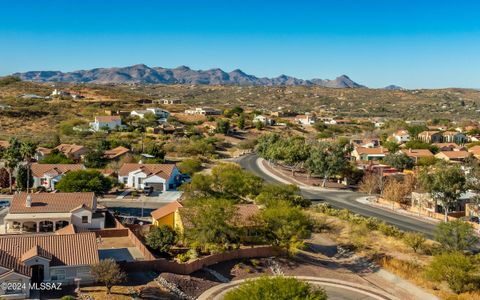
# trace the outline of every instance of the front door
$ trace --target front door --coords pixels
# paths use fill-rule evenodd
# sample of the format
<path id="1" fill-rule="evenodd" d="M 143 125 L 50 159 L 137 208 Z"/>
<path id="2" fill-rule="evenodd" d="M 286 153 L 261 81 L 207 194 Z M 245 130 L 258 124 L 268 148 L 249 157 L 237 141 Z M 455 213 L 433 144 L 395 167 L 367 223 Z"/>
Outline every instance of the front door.
<path id="1" fill-rule="evenodd" d="M 34 265 L 30 268 L 32 268 L 32 280 L 31 278 L 32 283 L 39 283 L 43 282 L 44 278 L 44 266 L 42 265 Z"/>

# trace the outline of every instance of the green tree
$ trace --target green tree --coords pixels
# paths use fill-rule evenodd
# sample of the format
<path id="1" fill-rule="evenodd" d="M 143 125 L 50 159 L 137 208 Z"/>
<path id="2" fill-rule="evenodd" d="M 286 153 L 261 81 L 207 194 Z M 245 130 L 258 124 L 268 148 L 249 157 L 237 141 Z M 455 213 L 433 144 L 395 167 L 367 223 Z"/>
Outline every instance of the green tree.
<path id="1" fill-rule="evenodd" d="M 454 252 L 452 253 L 444 253 L 434 257 L 426 272 L 427 277 L 437 282 L 445 281 L 454 292 L 459 293 L 473 290 L 478 287 L 478 281 L 476 273 L 478 267 L 472 261 L 472 259 L 459 252 Z"/>
<path id="2" fill-rule="evenodd" d="M 94 170 L 80 170 L 68 172 L 55 186 L 60 192 L 93 192 L 98 195 L 101 195 L 111 189 L 112 185 L 112 181 L 108 178 L 104 176 L 99 172 Z"/>
<path id="3" fill-rule="evenodd" d="M 254 123 L 256 129 L 258 130 L 262 130 L 264 128 L 264 124 L 262 122 L 258 121 L 256 121 L 255 124 Z"/>
<path id="4" fill-rule="evenodd" d="M 344 172 L 349 169 L 350 163 L 347 157 L 348 150 L 340 145 L 336 144 L 323 143 L 319 143 L 309 149 L 309 156 L 306 162 L 306 167 L 309 173 L 321 175 L 324 179 L 322 185 L 325 186 L 327 181 L 331 176 L 340 175 L 344 175 Z"/>
<path id="5" fill-rule="evenodd" d="M 464 174 L 459 165 L 455 165 L 453 166 L 436 166 L 431 170 L 425 169 L 420 173 L 419 180 L 423 188 L 431 194 L 432 198 L 440 204 L 444 210 L 445 218 L 445 222 L 448 221 L 448 214 L 450 207 L 455 206 L 458 202 L 461 196 L 467 189 L 466 179 Z"/>
<path id="6" fill-rule="evenodd" d="M 268 207 L 262 210 L 259 217 L 260 221 L 263 226 L 263 233 L 267 241 L 271 242 L 274 245 L 276 245 L 286 249 L 292 253 L 294 252 L 303 245 L 303 239 L 310 236 L 313 225 L 313 221 L 298 208 L 290 206 L 286 201 L 279 201 L 276 206 Z"/>
<path id="7" fill-rule="evenodd" d="M 254 196 L 258 194 L 262 185 L 262 180 L 253 174 L 242 169 L 238 164 L 230 163 L 222 163 L 212 168 L 211 175 L 213 179 L 213 189 L 224 197 L 228 197 L 241 198 L 245 199 L 249 196 Z"/>
<path id="8" fill-rule="evenodd" d="M 72 159 L 67 157 L 57 149 L 51 150 L 53 151 L 38 163 L 43 164 L 71 164 L 75 163 Z"/>
<path id="9" fill-rule="evenodd" d="M 424 244 L 426 240 L 425 236 L 423 234 L 414 232 L 406 232 L 403 238 L 404 242 L 407 246 L 411 247 L 414 252 L 416 253 L 418 249 L 420 249 Z"/>
<path id="10" fill-rule="evenodd" d="M 237 120 L 237 125 L 239 129 L 243 130 L 245 127 L 245 118 L 242 112 Z"/>
<path id="11" fill-rule="evenodd" d="M 114 285 L 122 283 L 126 280 L 126 274 L 123 272 L 121 270 L 117 263 L 112 259 L 106 259 L 102 260 L 91 268 L 91 273 L 96 280 L 97 281 L 104 284 L 107 289 L 107 294 L 110 294 L 111 289 Z"/>
<path id="12" fill-rule="evenodd" d="M 224 300 L 243 300 L 245 299 L 256 300 L 327 300 L 327 293 L 321 288 L 314 287 L 306 282 L 301 281 L 295 278 L 287 277 L 263 277 L 261 278 L 248 280 L 237 288 L 230 291 L 225 295 Z"/>
<path id="13" fill-rule="evenodd" d="M 155 157 L 156 163 L 160 163 L 164 162 L 166 152 L 163 147 L 163 144 L 153 143 L 150 144 L 146 146 L 145 153 L 146 153 Z"/>
<path id="14" fill-rule="evenodd" d="M 400 147 L 396 142 L 392 141 L 386 141 L 382 143 L 382 146 L 387 149 L 388 149 L 389 153 L 393 154 L 399 151 Z"/>
<path id="15" fill-rule="evenodd" d="M 383 161 L 384 163 L 393 167 L 397 169 L 398 170 L 402 171 L 405 169 L 411 169 L 413 168 L 415 164 L 414 160 L 403 153 L 393 153 L 386 155 Z"/>
<path id="16" fill-rule="evenodd" d="M 443 250 L 448 251 L 462 251 L 467 250 L 475 246 L 478 241 L 473 228 L 471 224 L 464 222 L 460 220 L 456 220 L 448 222 L 442 222 L 438 224 L 435 230 L 435 240 L 441 244 Z"/>
<path id="17" fill-rule="evenodd" d="M 177 239 L 177 235 L 175 231 L 167 225 L 162 225 L 158 227 L 153 227 L 146 237 L 146 244 L 153 249 L 155 249 L 163 253 L 168 253 L 171 247 L 176 243 Z"/>
<path id="18" fill-rule="evenodd" d="M 20 165 L 18 168 L 17 172 L 16 183 L 17 188 L 22 191 L 28 191 L 33 185 L 33 177 L 31 173 L 30 166 L 28 165 Z"/>
<path id="19" fill-rule="evenodd" d="M 20 142 L 15 138 L 11 138 L 9 142 L 9 147 L 3 152 L 2 157 L 5 163 L 5 167 L 6 167 L 9 173 L 9 185 L 10 193 L 12 193 L 13 189 L 13 173 L 19 162 L 21 158 L 20 148 L 21 146 Z"/>
<path id="20" fill-rule="evenodd" d="M 195 173 L 200 171 L 202 168 L 202 164 L 200 160 L 196 158 L 189 158 L 191 159 L 186 159 L 176 164 L 181 173 L 190 175 L 191 176 Z"/>
<path id="21" fill-rule="evenodd" d="M 306 207 L 310 206 L 311 202 L 310 200 L 303 197 L 300 192 L 300 188 L 296 185 L 274 184 L 265 184 L 261 189 L 259 195 L 255 198 L 255 202 L 262 205 L 269 207 L 275 206 L 279 201 L 286 201 L 292 206 Z"/>
<path id="22" fill-rule="evenodd" d="M 33 185 L 33 178 L 31 174 L 31 172 L 30 165 L 35 154 L 36 153 L 37 145 L 36 143 L 30 141 L 26 141 L 21 143 L 19 151 L 23 161 L 26 163 L 26 172 L 25 176 L 26 180 L 25 185 L 22 186 L 27 188 L 26 189 L 26 190 L 28 194 L 29 190 Z"/>
<path id="23" fill-rule="evenodd" d="M 107 162 L 107 161 L 104 155 L 104 152 L 100 150 L 92 150 L 88 152 L 87 152 L 84 157 L 84 165 L 88 168 L 103 168 Z"/>
<path id="24" fill-rule="evenodd" d="M 218 119 L 216 123 L 216 131 L 217 133 L 226 134 L 224 135 L 228 134 L 228 133 L 230 129 L 230 123 L 228 120 L 224 119 Z"/>
<path id="25" fill-rule="evenodd" d="M 232 225 L 232 221 L 236 215 L 236 209 L 230 200 L 221 199 L 203 198 L 205 199 L 192 199 L 188 200 L 182 211 L 182 219 L 187 220 L 185 224 L 184 233 L 185 239 L 190 243 L 200 245 L 206 251 L 211 244 L 222 248 L 229 244 L 239 242 L 239 233 L 236 227 Z"/>
<path id="26" fill-rule="evenodd" d="M 9 172 L 4 168 L 0 168 L 0 188 L 5 188 L 9 187 Z"/>

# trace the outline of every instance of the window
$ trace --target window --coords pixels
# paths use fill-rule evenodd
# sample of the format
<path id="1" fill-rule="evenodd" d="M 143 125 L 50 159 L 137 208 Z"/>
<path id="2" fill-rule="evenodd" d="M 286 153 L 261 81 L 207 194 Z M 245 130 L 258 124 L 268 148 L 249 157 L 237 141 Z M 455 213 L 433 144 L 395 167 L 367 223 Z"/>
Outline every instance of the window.
<path id="1" fill-rule="evenodd" d="M 54 280 L 65 280 L 66 274 L 65 270 L 63 269 L 51 269 L 50 273 L 51 275 L 51 279 Z"/>
<path id="2" fill-rule="evenodd" d="M 82 216 L 82 223 L 88 223 L 88 216 Z"/>
<path id="3" fill-rule="evenodd" d="M 90 267 L 78 267 L 76 272 L 76 276 L 81 277 L 87 277 L 91 275 L 90 271 L 91 271 Z"/>
<path id="4" fill-rule="evenodd" d="M 123 183 L 126 184 L 128 183 L 128 177 L 124 177 L 123 179 Z"/>

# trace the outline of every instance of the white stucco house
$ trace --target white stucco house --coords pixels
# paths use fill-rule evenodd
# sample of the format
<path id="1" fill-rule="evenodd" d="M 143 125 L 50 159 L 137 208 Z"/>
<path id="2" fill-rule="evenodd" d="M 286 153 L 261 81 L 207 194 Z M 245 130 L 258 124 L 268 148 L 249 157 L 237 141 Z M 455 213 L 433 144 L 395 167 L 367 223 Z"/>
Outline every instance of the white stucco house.
<path id="1" fill-rule="evenodd" d="M 151 188 L 156 191 L 168 191 L 175 190 L 180 184 L 180 173 L 175 164 L 147 164 L 127 163 L 122 165 L 118 173 L 118 178 L 119 182 L 125 184 L 126 187 L 142 190 Z"/>
<path id="2" fill-rule="evenodd" d="M 170 115 L 170 112 L 166 110 L 159 108 L 148 108 L 145 110 L 135 110 L 130 113 L 131 116 L 136 116 L 142 119 L 146 117 L 144 116 L 150 113 L 156 116 L 159 120 L 160 121 L 166 121 Z"/>
<path id="3" fill-rule="evenodd" d="M 316 120 L 316 116 L 310 113 L 307 113 L 303 115 L 298 115 L 295 117 L 295 121 L 299 124 L 304 125 L 311 125 L 315 124 Z"/>
<path id="4" fill-rule="evenodd" d="M 93 131 L 98 131 L 108 129 L 108 130 L 112 130 L 122 128 L 124 127 L 120 116 L 95 116 L 95 121 L 90 123 L 90 126 Z"/>
<path id="5" fill-rule="evenodd" d="M 48 190 L 55 190 L 55 184 L 59 182 L 62 177 L 68 172 L 73 171 L 84 170 L 85 166 L 82 164 L 45 164 L 33 163 L 31 166 L 32 175 L 33 179 L 33 188 L 43 187 Z"/>
<path id="6" fill-rule="evenodd" d="M 259 122 L 266 126 L 272 125 L 276 122 L 273 119 L 263 115 L 256 115 L 253 120 L 254 123 Z"/>
<path id="7" fill-rule="evenodd" d="M 408 131 L 406 130 L 397 130 L 393 135 L 393 137 L 397 143 L 402 144 L 400 143 L 405 143 L 409 141 L 410 141 L 410 135 Z"/>
<path id="8" fill-rule="evenodd" d="M 19 235 L 8 235 L 0 236 L 0 285 L 5 288 L 0 289 L 0 299 L 25 299 L 30 297 L 30 289 L 29 284 L 40 286 L 40 283 L 54 285 L 73 285 L 77 281 L 82 284 L 87 284 L 95 281 L 91 273 L 91 266 L 99 262 L 98 248 L 95 233 L 91 232 L 69 234 L 41 234 Z"/>
<path id="9" fill-rule="evenodd" d="M 97 200 L 93 192 L 83 192 L 81 193 L 42 193 L 28 194 L 24 193 L 16 194 L 12 199 L 8 214 L 4 218 L 5 233 L 45 232 L 55 232 L 71 224 L 80 229 L 103 229 L 105 226 L 105 214 L 97 210 Z"/>

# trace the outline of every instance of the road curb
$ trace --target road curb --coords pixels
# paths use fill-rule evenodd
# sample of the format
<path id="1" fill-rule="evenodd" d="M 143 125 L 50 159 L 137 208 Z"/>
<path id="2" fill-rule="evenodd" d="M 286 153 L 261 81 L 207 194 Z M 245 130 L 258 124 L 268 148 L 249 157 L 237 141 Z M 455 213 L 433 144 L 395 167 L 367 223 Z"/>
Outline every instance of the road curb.
<path id="1" fill-rule="evenodd" d="M 356 292 L 375 299 L 382 300 L 398 300 L 400 299 L 383 291 L 367 286 L 350 282 L 328 278 L 307 276 L 285 276 L 299 279 L 312 284 L 323 286 L 329 286 Z M 258 277 L 246 279 L 236 280 L 229 283 L 218 285 L 209 289 L 200 295 L 197 299 L 200 300 L 221 300 L 227 292 L 248 280 L 255 280 L 263 277 L 262 276 Z"/>

